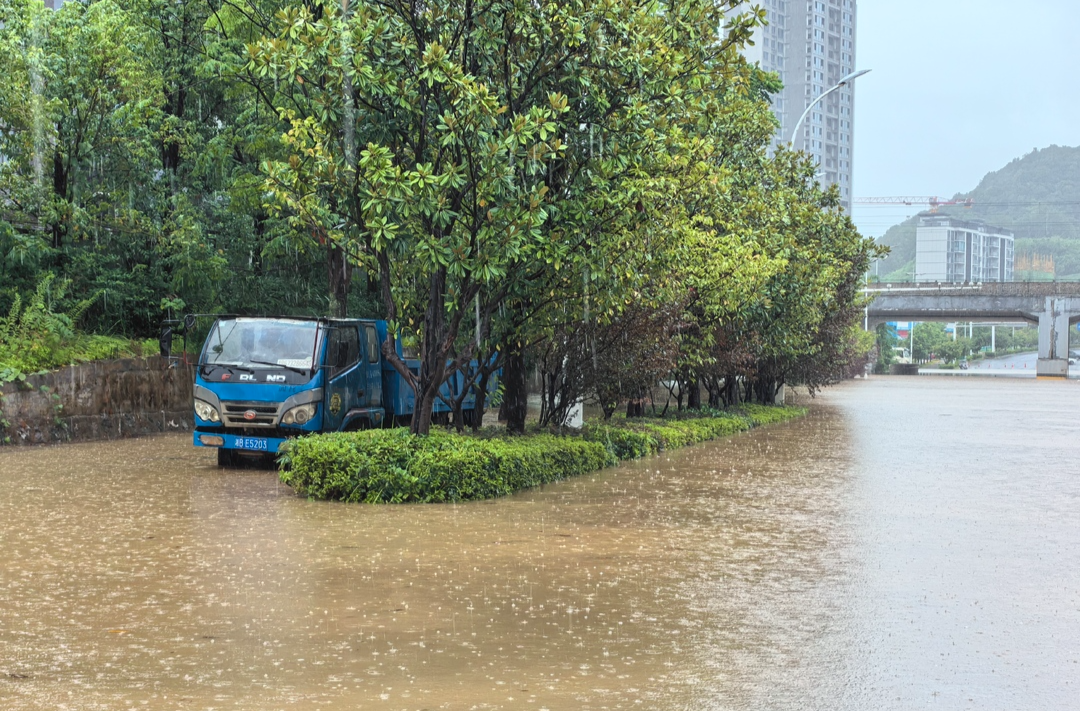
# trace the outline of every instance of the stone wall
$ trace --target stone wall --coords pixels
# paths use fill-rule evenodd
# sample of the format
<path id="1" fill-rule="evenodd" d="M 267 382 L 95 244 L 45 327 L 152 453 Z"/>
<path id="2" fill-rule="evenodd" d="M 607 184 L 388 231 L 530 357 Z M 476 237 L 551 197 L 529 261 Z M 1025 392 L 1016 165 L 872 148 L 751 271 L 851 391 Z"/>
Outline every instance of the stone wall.
<path id="1" fill-rule="evenodd" d="M 0 388 L 0 442 L 14 445 L 112 439 L 169 431 L 190 431 L 193 424 L 192 402 L 193 372 L 191 367 L 180 364 L 171 368 L 160 356 L 84 363 L 48 373 L 28 376 L 24 382 L 6 384 Z"/>

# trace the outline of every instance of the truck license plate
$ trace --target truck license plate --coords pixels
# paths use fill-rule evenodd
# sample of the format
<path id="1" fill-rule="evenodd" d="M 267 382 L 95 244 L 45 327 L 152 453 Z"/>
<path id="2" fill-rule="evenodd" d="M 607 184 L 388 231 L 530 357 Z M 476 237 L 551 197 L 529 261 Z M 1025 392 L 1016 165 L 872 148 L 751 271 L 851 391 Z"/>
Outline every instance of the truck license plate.
<path id="1" fill-rule="evenodd" d="M 258 438 L 236 437 L 233 446 L 238 449 L 261 451 L 266 451 L 268 448 L 268 442 L 267 438 Z"/>

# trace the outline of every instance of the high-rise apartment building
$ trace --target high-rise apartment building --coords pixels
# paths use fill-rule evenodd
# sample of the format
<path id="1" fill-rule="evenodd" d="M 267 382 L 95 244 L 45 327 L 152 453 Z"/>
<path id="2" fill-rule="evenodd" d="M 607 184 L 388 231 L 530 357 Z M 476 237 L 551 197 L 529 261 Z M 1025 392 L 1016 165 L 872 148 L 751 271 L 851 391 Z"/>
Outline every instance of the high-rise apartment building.
<path id="1" fill-rule="evenodd" d="M 773 110 L 780 123 L 776 143 L 793 142 L 794 147 L 813 155 L 819 166 L 819 180 L 825 185 L 838 184 L 843 206 L 849 211 L 852 197 L 852 182 L 854 85 L 849 84 L 830 94 L 816 104 L 801 124 L 798 137 L 791 135 L 797 121 L 810 103 L 855 70 L 857 0 L 755 0 L 766 12 L 769 24 L 755 33 L 755 46 L 746 49 L 748 61 L 759 62 L 762 69 L 778 73 L 784 85 L 783 91 L 774 97 Z"/>
<path id="2" fill-rule="evenodd" d="M 916 260 L 913 281 L 982 282 L 1012 281 L 1014 266 L 1014 236 L 1012 232 L 977 221 L 965 221 L 943 215 L 925 214 L 920 216 L 916 234 Z"/>

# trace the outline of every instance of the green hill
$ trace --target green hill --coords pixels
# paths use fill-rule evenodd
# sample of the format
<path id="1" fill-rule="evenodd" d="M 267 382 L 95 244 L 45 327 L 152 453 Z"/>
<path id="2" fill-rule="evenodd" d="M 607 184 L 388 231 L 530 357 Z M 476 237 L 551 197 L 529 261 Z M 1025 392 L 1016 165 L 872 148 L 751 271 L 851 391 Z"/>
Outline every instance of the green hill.
<path id="1" fill-rule="evenodd" d="M 1051 146 L 1015 159 L 999 170 L 988 173 L 973 191 L 953 196 L 955 200 L 972 199 L 972 207 L 942 207 L 937 212 L 968 220 L 981 220 L 991 225 L 1011 230 L 1017 237 L 1016 257 L 1052 257 L 1056 273 L 1045 278 L 1080 278 L 1080 147 Z M 897 280 L 913 271 L 917 216 L 891 227 L 878 242 L 890 246 L 892 253 L 879 267 L 882 279 Z"/>

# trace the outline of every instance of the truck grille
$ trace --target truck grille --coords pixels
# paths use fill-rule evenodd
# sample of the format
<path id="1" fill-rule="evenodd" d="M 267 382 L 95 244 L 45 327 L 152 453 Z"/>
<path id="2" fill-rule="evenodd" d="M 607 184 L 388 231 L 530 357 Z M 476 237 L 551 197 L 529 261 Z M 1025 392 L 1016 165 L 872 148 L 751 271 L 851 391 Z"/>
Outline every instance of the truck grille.
<path id="1" fill-rule="evenodd" d="M 222 402 L 224 424 L 229 427 L 273 427 L 277 424 L 279 404 L 275 403 L 257 402 Z M 250 411 L 254 413 L 254 419 L 247 419 L 244 415 Z"/>

